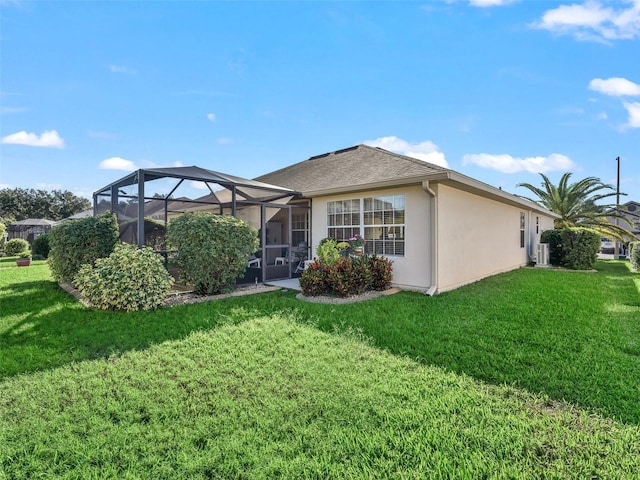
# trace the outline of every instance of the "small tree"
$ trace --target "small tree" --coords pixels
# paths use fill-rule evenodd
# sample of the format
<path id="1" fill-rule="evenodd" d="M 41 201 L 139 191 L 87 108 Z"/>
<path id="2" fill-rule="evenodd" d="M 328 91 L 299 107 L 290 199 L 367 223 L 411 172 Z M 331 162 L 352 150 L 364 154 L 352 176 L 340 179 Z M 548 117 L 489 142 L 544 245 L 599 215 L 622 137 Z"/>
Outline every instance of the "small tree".
<path id="1" fill-rule="evenodd" d="M 90 217 L 63 223 L 52 228 L 49 233 L 49 240 L 50 250 L 48 262 L 53 276 L 57 281 L 71 282 L 82 265 L 87 264 L 93 265 L 97 259 L 106 257 L 111 254 L 118 239 L 118 225 L 115 215 L 108 212 L 95 217 Z"/>
<path id="2" fill-rule="evenodd" d="M 49 242 L 49 233 L 44 233 L 35 238 L 32 243 L 32 248 L 34 255 L 39 255 L 46 259 L 48 257 L 50 249 Z"/>
<path id="3" fill-rule="evenodd" d="M 176 262 L 181 277 L 185 282 L 193 285 L 196 292 L 203 295 L 227 292 L 233 290 L 236 279 L 242 275 L 246 269 L 248 257 L 259 247 L 257 230 L 245 222 L 232 216 L 224 216 L 198 212 L 187 213 L 171 221 L 167 231 L 167 242 L 176 252 Z"/>

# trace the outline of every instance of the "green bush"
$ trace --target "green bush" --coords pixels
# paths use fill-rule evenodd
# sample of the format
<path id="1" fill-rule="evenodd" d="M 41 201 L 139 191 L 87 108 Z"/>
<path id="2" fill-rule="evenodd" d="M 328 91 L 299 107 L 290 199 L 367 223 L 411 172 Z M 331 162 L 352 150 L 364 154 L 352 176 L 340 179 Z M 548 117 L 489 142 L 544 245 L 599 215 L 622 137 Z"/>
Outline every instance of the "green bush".
<path id="1" fill-rule="evenodd" d="M 174 282 L 173 278 L 167 271 L 163 263 L 163 259 L 148 247 L 140 249 L 135 245 L 120 243 L 115 245 L 114 251 L 106 258 L 97 259 L 94 266 L 85 263 L 74 278 L 74 283 L 84 298 L 92 307 L 104 310 L 121 310 L 126 311 L 149 310 L 161 307 Z"/>
<path id="2" fill-rule="evenodd" d="M 32 243 L 32 247 L 33 253 L 40 256 L 45 259 L 48 257 L 50 251 L 49 238 L 49 233 L 44 233 L 35 238 Z"/>
<path id="3" fill-rule="evenodd" d="M 176 249 L 175 260 L 182 280 L 193 285 L 196 292 L 203 295 L 222 293 L 234 290 L 236 278 L 242 276 L 246 268 L 248 258 L 257 249 L 259 244 L 257 230 L 245 222 L 232 216 L 224 216 L 198 212 L 187 213 L 171 221 L 167 231 L 167 240 L 171 248 Z"/>
<path id="4" fill-rule="evenodd" d="M 562 253 L 563 251 L 562 266 L 567 268 L 577 270 L 583 270 L 592 269 L 595 265 L 597 258 L 597 254 L 600 248 L 600 236 L 598 232 L 585 228 L 576 227 L 572 228 L 566 228 L 561 230 L 562 238 Z"/>
<path id="5" fill-rule="evenodd" d="M 563 257 L 562 244 L 562 237 L 561 230 L 547 230 L 542 232 L 540 242 L 549 244 L 549 264 L 556 266 L 561 266 Z"/>
<path id="6" fill-rule="evenodd" d="M 13 238 L 15 239 L 8 240 L 5 245 L 4 249 L 7 256 L 12 256 L 19 255 L 21 252 L 29 250 L 30 247 L 28 242 L 26 240 L 18 238 Z"/>
<path id="7" fill-rule="evenodd" d="M 629 243 L 629 257 L 633 271 L 640 271 L 640 241 L 634 241 Z"/>
<path id="8" fill-rule="evenodd" d="M 49 233 L 49 241 L 50 249 L 48 262 L 53 276 L 57 281 L 71 282 L 83 264 L 93 265 L 97 259 L 106 257 L 112 253 L 119 237 L 118 225 L 115 215 L 108 212 L 100 215 L 66 222 L 53 227 Z"/>
<path id="9" fill-rule="evenodd" d="M 7 228 L 5 224 L 6 223 L 0 222 L 0 251 L 4 251 L 5 239 L 5 233 L 7 229 Z"/>
<path id="10" fill-rule="evenodd" d="M 541 243 L 548 243 L 550 251 L 550 262 L 552 265 L 565 267 L 570 269 L 581 270 L 589 269 L 593 268 L 597 259 L 597 254 L 600 248 L 600 235 L 595 231 L 590 229 L 579 227 L 573 227 L 561 229 L 544 231 L 541 235 Z"/>
<path id="11" fill-rule="evenodd" d="M 385 290 L 391 285 L 392 273 L 391 261 L 383 257 L 367 256 L 360 257 L 341 257 L 332 264 L 323 263 L 319 260 L 309 265 L 300 278 L 300 285 L 304 295 L 309 296 L 329 295 L 341 297 L 360 294 L 370 290 Z"/>
<path id="12" fill-rule="evenodd" d="M 338 243 L 335 239 L 331 238 L 323 238 L 316 249 L 316 254 L 319 262 L 325 265 L 334 265 L 341 257 L 341 251 L 345 250 L 338 247 Z"/>

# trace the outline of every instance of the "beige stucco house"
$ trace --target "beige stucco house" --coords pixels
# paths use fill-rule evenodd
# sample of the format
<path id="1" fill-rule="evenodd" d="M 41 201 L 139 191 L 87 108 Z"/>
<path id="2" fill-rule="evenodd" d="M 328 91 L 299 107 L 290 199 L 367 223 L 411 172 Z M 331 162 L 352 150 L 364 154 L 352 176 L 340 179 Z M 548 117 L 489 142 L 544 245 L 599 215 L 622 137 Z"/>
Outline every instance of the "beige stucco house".
<path id="1" fill-rule="evenodd" d="M 366 238 L 365 252 L 383 255 L 393 260 L 395 285 L 432 294 L 447 291 L 492 275 L 524 266 L 534 258 L 542 231 L 553 228 L 554 214 L 533 203 L 448 169 L 378 148 L 360 145 L 317 156 L 254 179 L 300 192 L 302 198 L 310 200 L 310 208 L 308 238 L 312 253 L 323 238 L 330 237 L 343 241 L 358 232 Z"/>
<path id="2" fill-rule="evenodd" d="M 320 240 L 329 237 L 344 241 L 357 233 L 365 237 L 365 253 L 383 255 L 393 260 L 394 283 L 404 288 L 423 291 L 431 295 L 453 289 L 491 275 L 524 266 L 534 258 L 542 231 L 553 228 L 554 214 L 533 203 L 448 169 L 378 148 L 358 145 L 353 147 L 317 156 L 251 180 L 232 176 L 194 166 L 184 167 L 142 169 L 131 173 L 94 193 L 94 214 L 109 210 L 116 214 L 121 228 L 134 221 L 132 238 L 123 240 L 151 246 L 164 255 L 163 239 L 146 228 L 149 219 L 167 224 L 170 219 L 185 212 L 201 210 L 223 215 L 232 215 L 247 221 L 259 231 L 260 247 L 249 259 L 244 277 L 239 282 L 264 282 L 298 275 L 305 259 L 312 259 Z M 180 186 L 187 181 L 201 182 L 209 191 L 208 195 L 195 199 L 179 196 Z M 171 189 L 161 196 L 152 194 L 164 179 L 174 179 Z"/>

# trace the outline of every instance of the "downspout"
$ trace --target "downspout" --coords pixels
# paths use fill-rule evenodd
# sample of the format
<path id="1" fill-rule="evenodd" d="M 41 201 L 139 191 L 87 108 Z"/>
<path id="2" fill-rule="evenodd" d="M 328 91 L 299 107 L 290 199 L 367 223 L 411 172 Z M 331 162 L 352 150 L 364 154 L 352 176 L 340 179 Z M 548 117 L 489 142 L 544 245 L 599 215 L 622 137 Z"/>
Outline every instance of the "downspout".
<path id="1" fill-rule="evenodd" d="M 438 250 L 437 248 L 438 244 L 437 227 L 438 223 L 437 218 L 438 212 L 437 203 L 438 199 L 436 193 L 431 188 L 428 180 L 422 181 L 422 188 L 431 198 L 431 216 L 430 228 L 431 242 L 431 286 L 424 292 L 428 297 L 437 294 L 438 286 Z"/>

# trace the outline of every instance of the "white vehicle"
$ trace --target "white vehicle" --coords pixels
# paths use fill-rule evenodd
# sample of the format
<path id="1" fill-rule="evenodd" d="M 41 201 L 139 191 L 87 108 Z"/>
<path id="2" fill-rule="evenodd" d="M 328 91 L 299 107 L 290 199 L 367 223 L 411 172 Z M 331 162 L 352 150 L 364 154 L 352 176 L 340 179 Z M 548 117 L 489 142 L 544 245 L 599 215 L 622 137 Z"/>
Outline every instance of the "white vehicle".
<path id="1" fill-rule="evenodd" d="M 615 250 L 614 242 L 607 238 L 603 237 L 601 239 L 600 253 L 605 254 L 614 254 Z"/>

